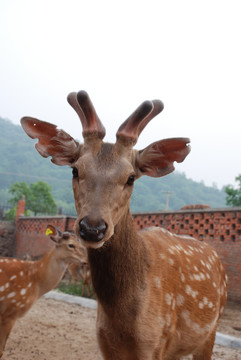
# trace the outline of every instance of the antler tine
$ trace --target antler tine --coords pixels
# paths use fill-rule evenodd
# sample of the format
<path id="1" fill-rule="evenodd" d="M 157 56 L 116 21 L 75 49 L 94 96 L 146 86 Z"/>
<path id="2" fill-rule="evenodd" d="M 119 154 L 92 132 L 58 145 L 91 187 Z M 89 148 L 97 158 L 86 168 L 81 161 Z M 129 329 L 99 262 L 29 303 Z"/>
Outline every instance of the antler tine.
<path id="1" fill-rule="evenodd" d="M 129 146 L 134 146 L 136 143 L 140 134 L 149 121 L 162 111 L 164 107 L 163 103 L 159 100 L 154 100 L 152 101 L 144 101 L 130 116 L 119 128 L 116 134 L 117 141 Z"/>
<path id="2" fill-rule="evenodd" d="M 105 129 L 101 122 L 89 97 L 86 91 L 80 91 L 77 93 L 73 92 L 68 95 L 67 99 L 69 103 L 74 109 L 78 114 L 82 124 L 83 130 L 82 134 L 85 140 L 90 137 L 96 137 L 100 139 L 103 139 L 105 135 Z"/>
<path id="3" fill-rule="evenodd" d="M 83 128 L 86 126 L 86 120 L 85 115 L 80 107 L 80 106 L 77 99 L 77 94 L 76 92 L 72 92 L 67 96 L 67 100 L 68 102 L 76 112 L 78 115 L 81 121 Z"/>

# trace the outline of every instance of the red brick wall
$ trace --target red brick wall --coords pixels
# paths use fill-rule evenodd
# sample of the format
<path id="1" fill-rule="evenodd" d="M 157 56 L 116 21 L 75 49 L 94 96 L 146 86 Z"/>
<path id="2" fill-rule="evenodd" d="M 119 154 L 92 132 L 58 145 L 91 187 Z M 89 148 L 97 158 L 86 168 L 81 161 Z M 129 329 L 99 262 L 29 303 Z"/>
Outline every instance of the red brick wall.
<path id="1" fill-rule="evenodd" d="M 56 216 L 54 217 L 20 217 L 16 223 L 15 246 L 15 256 L 19 258 L 23 258 L 27 254 L 33 257 L 38 256 L 43 254 L 51 248 L 53 244 L 52 243 L 48 236 L 45 235 L 46 230 L 48 223 L 57 226 L 61 231 L 72 230 L 75 219 L 70 217 L 62 216 Z"/>
<path id="2" fill-rule="evenodd" d="M 219 255 L 226 269 L 229 279 L 229 299 L 241 302 L 241 208 L 228 208 L 224 209 L 181 210 L 170 212 L 145 213 L 133 214 L 134 222 L 138 230 L 150 226 L 161 226 L 167 229 L 171 232 L 179 234 L 186 234 L 208 243 L 213 246 Z M 76 218 L 61 216 L 56 217 L 38 217 L 34 218 L 20 217 L 16 223 L 16 228 L 15 251 L 17 257 L 22 257 L 27 254 L 33 256 L 37 256 L 49 250 L 52 245 L 50 240 L 45 234 L 46 228 L 49 223 L 59 227 L 63 231 L 72 230 Z"/>

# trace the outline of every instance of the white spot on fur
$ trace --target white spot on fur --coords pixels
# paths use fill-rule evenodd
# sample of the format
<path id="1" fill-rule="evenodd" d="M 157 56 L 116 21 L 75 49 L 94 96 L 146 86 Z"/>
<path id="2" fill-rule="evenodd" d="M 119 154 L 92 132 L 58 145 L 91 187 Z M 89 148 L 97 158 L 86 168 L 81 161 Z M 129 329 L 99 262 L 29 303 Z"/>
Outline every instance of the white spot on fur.
<path id="1" fill-rule="evenodd" d="M 180 277 L 182 282 L 185 282 L 185 277 L 183 273 L 181 273 Z"/>
<path id="2" fill-rule="evenodd" d="M 165 295 L 165 300 L 167 304 L 167 305 L 171 305 L 172 297 L 173 296 L 167 293 Z"/>
<path id="3" fill-rule="evenodd" d="M 198 305 L 201 310 L 202 308 L 203 310 L 204 306 L 203 302 L 199 302 L 199 304 Z"/>
<path id="4" fill-rule="evenodd" d="M 20 271 L 20 276 L 23 276 L 24 274 L 24 272 L 22 271 Z"/>
<path id="5" fill-rule="evenodd" d="M 191 287 L 188 285 L 186 285 L 185 292 L 189 295 L 191 295 L 192 289 L 191 291 Z"/>
<path id="6" fill-rule="evenodd" d="M 10 279 L 10 280 L 14 280 L 16 277 L 16 275 L 13 275 Z"/>
<path id="7" fill-rule="evenodd" d="M 204 273 L 200 272 L 200 277 L 203 281 L 204 280 L 206 279 Z"/>
<path id="8" fill-rule="evenodd" d="M 203 297 L 203 302 L 206 306 L 208 304 L 208 300 L 207 297 Z"/>
<path id="9" fill-rule="evenodd" d="M 169 258 L 168 261 L 170 265 L 174 265 L 174 260 L 171 258 Z"/>
<path id="10" fill-rule="evenodd" d="M 23 289 L 20 290 L 20 294 L 23 295 L 25 295 L 27 290 L 23 288 Z"/>
<path id="11" fill-rule="evenodd" d="M 8 294 L 7 297 L 7 298 L 11 298 L 15 296 L 17 294 L 14 292 L 12 292 Z"/>
<path id="12" fill-rule="evenodd" d="M 180 294 L 178 294 L 177 299 L 177 304 L 178 306 L 182 306 L 184 302 L 184 296 L 183 296 Z"/>
<path id="13" fill-rule="evenodd" d="M 5 296 L 1 296 L 3 297 L 0 297 L 0 301 L 3 301 L 5 298 Z"/>

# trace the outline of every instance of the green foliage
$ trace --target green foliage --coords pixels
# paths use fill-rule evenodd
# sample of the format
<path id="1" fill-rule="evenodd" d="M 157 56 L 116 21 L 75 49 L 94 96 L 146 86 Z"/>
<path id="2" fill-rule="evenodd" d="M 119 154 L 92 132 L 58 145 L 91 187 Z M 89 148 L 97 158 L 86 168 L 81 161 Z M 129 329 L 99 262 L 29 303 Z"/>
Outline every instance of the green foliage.
<path id="1" fill-rule="evenodd" d="M 55 215 L 57 211 L 57 207 L 55 202 L 51 193 L 51 186 L 50 186 L 46 183 L 42 181 L 38 181 L 38 182 L 30 184 L 30 195 L 31 193 L 30 200 L 29 209 L 34 212 L 35 216 L 38 213 L 44 213 L 52 215 Z"/>
<path id="2" fill-rule="evenodd" d="M 236 183 L 237 181 L 238 183 L 238 189 L 234 189 L 234 187 L 230 185 L 226 186 L 225 189 L 226 195 L 227 193 L 226 199 L 226 203 L 227 205 L 236 206 L 238 207 L 241 206 L 241 175 L 240 175 L 235 178 Z"/>
<path id="3" fill-rule="evenodd" d="M 88 297 L 86 290 L 85 288 L 82 296 L 82 289 L 83 285 L 82 280 L 75 284 L 72 282 L 71 281 L 68 285 L 65 281 L 61 281 L 58 286 L 58 288 L 60 291 L 68 294 L 71 295 L 81 296 Z M 94 295 L 93 289 L 91 286 L 90 293 L 90 298 L 95 298 Z"/>
<path id="4" fill-rule="evenodd" d="M 30 187 L 24 182 L 19 183 L 15 182 L 10 188 L 9 193 L 13 196 L 9 201 L 13 207 L 9 213 L 10 217 L 14 214 L 13 209 L 16 208 L 17 203 L 24 195 L 25 197 L 26 205 L 26 209 L 31 211 L 36 215 L 39 213 L 52 215 L 56 215 L 57 208 L 56 204 L 51 193 L 51 187 L 46 183 L 42 181 L 38 181 L 38 182 L 30 184 Z"/>
<path id="5" fill-rule="evenodd" d="M 15 182 L 29 184 L 40 180 L 47 183 L 52 186 L 52 194 L 58 207 L 62 208 L 64 214 L 76 216 L 72 188 L 72 172 L 70 168 L 66 166 L 55 166 L 49 159 L 45 159 L 40 156 L 34 148 L 34 140 L 29 138 L 25 133 L 20 126 L 14 125 L 9 121 L 0 118 L 0 203 L 6 203 L 6 199 L 9 195 L 6 190 L 10 188 Z M 131 202 L 131 211 L 133 212 L 165 210 L 166 204 L 166 195 L 167 191 L 171 192 L 169 199 L 169 209 L 174 210 L 179 209 L 183 206 L 189 204 L 206 204 L 216 208 L 225 206 L 225 191 L 212 187 L 208 187 L 203 184 L 187 179 L 185 175 L 176 172 L 162 178 L 151 178 L 144 176 L 135 182 L 134 190 Z M 80 126 L 78 131 L 82 132 Z"/>
<path id="6" fill-rule="evenodd" d="M 30 202 L 31 192 L 29 186 L 24 182 L 16 182 L 10 187 L 9 192 L 12 197 L 7 201 L 13 206 L 17 205 L 18 201 L 22 199 L 23 195 L 25 197 L 26 203 L 26 207 L 29 208 L 30 206 Z"/>
<path id="7" fill-rule="evenodd" d="M 4 220 L 11 221 L 15 219 L 16 215 L 17 206 L 14 206 L 14 207 L 6 211 L 4 215 Z"/>

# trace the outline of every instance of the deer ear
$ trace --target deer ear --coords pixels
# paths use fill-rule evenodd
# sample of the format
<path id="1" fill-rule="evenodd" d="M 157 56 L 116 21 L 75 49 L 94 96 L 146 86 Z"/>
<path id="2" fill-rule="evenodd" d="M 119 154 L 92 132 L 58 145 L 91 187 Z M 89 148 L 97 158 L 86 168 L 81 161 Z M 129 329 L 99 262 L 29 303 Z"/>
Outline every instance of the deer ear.
<path id="1" fill-rule="evenodd" d="M 50 237 L 50 239 L 56 243 L 59 243 L 60 239 L 62 238 L 63 234 L 60 229 L 52 225 L 48 225 L 46 231 L 46 235 Z"/>
<path id="2" fill-rule="evenodd" d="M 139 176 L 146 175 L 153 177 L 161 177 L 166 175 L 175 170 L 173 162 L 182 162 L 186 157 L 190 151 L 190 146 L 187 144 L 191 141 L 187 138 L 172 138 L 163 140 L 153 143 L 141 151 L 137 152 L 136 159 L 136 164 L 139 170 Z"/>
<path id="3" fill-rule="evenodd" d="M 81 145 L 70 136 L 64 130 L 58 129 L 56 125 L 33 118 L 29 117 L 23 117 L 21 120 L 21 124 L 24 130 L 28 136 L 34 139 L 37 138 L 39 139 L 38 143 L 35 146 L 40 155 L 46 158 L 47 157 L 52 156 L 51 161 L 57 165 L 67 165 L 71 166 L 72 163 L 76 161 L 80 153 Z"/>

